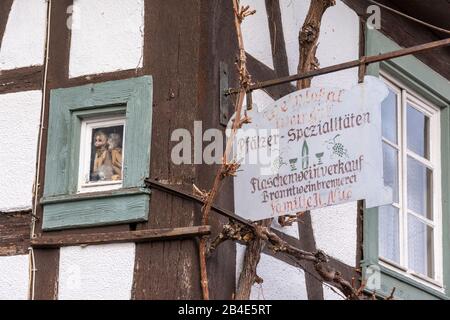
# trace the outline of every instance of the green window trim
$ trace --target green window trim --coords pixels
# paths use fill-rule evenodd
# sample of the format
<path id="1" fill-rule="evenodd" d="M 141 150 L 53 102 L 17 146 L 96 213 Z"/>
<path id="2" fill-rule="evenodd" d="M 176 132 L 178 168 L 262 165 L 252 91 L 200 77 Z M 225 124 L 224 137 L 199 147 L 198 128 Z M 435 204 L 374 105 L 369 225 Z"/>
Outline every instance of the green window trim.
<path id="1" fill-rule="evenodd" d="M 396 288 L 395 297 L 401 299 L 416 299 L 420 300 L 431 299 L 450 299 L 450 206 L 449 202 L 450 190 L 450 164 L 448 160 L 450 156 L 450 98 L 449 81 L 413 56 L 407 56 L 371 65 L 366 72 L 374 76 L 379 76 L 381 70 L 397 79 L 434 104 L 441 108 L 441 151 L 442 193 L 443 279 L 445 294 L 406 276 L 399 272 L 394 271 L 379 264 L 378 239 L 378 210 L 374 208 L 365 210 L 363 227 L 364 231 L 364 258 L 361 262 L 363 275 L 363 279 L 369 278 L 368 268 L 375 266 L 380 272 L 381 289 L 375 293 L 381 297 L 387 297 L 391 294 L 392 288 Z M 376 30 L 367 29 L 366 44 L 366 55 L 375 55 L 401 49 L 397 44 Z"/>
<path id="2" fill-rule="evenodd" d="M 153 84 L 151 75 L 142 77 L 52 90 L 50 96 L 50 106 L 45 178 L 44 195 L 40 202 L 44 207 L 43 230 L 47 231 L 83 227 L 145 221 L 148 219 L 150 198 L 149 191 L 144 188 L 144 179 L 149 176 L 152 120 L 152 96 Z M 121 189 L 110 191 L 77 194 L 81 126 L 82 120 L 100 116 L 111 116 L 124 114 L 126 123 L 125 152 L 123 167 L 123 183 Z"/>

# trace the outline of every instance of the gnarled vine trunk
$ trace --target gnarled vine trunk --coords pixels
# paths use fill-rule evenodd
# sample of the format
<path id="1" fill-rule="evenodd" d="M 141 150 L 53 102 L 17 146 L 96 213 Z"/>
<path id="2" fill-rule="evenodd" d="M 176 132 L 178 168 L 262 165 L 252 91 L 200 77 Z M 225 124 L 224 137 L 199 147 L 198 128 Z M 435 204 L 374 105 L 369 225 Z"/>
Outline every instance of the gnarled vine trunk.
<path id="1" fill-rule="evenodd" d="M 327 9 L 335 4 L 335 0 L 311 0 L 309 11 L 299 35 L 300 53 L 299 60 L 298 73 L 304 73 L 318 68 L 319 63 L 316 54 L 318 40 L 320 32 L 321 21 L 324 13 Z M 262 250 L 264 249 L 265 241 L 257 237 L 248 244 L 246 250 L 242 270 L 239 279 L 235 299 L 238 300 L 249 300 L 252 287 L 254 283 L 261 280 L 257 275 L 257 266 L 259 262 Z M 311 79 L 305 79 L 297 82 L 297 88 L 301 89 L 309 87 L 311 83 Z M 263 221 L 262 226 L 270 227 L 273 219 Z"/>
<path id="2" fill-rule="evenodd" d="M 311 0 L 311 4 L 307 15 L 305 21 L 299 34 L 299 49 L 300 54 L 299 57 L 298 73 L 302 74 L 309 71 L 317 69 L 319 66 L 319 62 L 316 56 L 316 54 L 320 32 L 321 22 L 325 11 L 330 7 L 336 4 L 335 0 Z M 304 79 L 297 82 L 297 86 L 298 90 L 310 87 L 311 79 Z"/>

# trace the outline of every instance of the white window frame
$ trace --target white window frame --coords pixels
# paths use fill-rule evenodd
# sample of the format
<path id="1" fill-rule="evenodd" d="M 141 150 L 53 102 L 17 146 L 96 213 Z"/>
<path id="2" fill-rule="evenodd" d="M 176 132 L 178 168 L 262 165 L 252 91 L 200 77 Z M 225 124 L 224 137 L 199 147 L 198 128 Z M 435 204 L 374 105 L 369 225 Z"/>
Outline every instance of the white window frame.
<path id="1" fill-rule="evenodd" d="M 380 72 L 380 76 L 387 86 L 397 94 L 397 146 L 383 137 L 383 142 L 394 148 L 398 151 L 399 197 L 399 203 L 391 204 L 399 210 L 399 228 L 400 264 L 383 257 L 379 256 L 380 264 L 420 283 L 431 287 L 436 290 L 444 292 L 443 284 L 442 211 L 442 205 L 441 190 L 442 186 L 441 173 L 441 132 L 440 109 L 422 97 L 413 90 L 384 72 Z M 411 214 L 422 222 L 433 227 L 433 246 L 434 278 L 431 278 L 426 275 L 419 274 L 408 268 L 408 226 L 407 224 L 408 214 Z M 404 176 L 408 156 L 432 169 L 432 198 L 433 222 L 427 218 L 413 212 L 407 208 L 407 180 Z M 407 103 L 429 117 L 430 135 L 429 139 L 430 147 L 430 151 L 429 160 L 423 158 L 408 150 L 406 138 Z"/>
<path id="2" fill-rule="evenodd" d="M 121 189 L 123 185 L 123 165 L 122 168 L 122 180 L 116 181 L 111 181 L 89 182 L 89 178 L 91 161 L 91 152 L 92 136 L 93 130 L 100 128 L 105 128 L 117 126 L 123 126 L 122 151 L 123 156 L 125 156 L 125 143 L 126 123 L 126 119 L 124 115 L 119 116 L 90 118 L 82 120 L 81 127 L 79 161 L 78 186 L 78 193 L 88 193 L 106 191 Z"/>

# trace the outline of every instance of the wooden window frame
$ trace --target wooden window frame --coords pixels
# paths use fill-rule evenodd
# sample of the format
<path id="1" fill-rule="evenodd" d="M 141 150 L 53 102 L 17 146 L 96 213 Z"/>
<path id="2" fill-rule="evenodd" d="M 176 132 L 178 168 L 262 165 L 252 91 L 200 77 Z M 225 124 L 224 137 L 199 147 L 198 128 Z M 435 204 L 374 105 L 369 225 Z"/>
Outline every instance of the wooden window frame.
<path id="1" fill-rule="evenodd" d="M 150 161 L 153 83 L 151 75 L 143 77 L 51 90 L 45 178 L 44 195 L 40 202 L 43 207 L 43 230 L 46 231 L 148 221 L 150 192 L 145 188 L 144 179 L 150 175 Z M 127 132 L 124 142 L 127 148 L 128 157 L 124 157 L 123 170 L 123 182 L 121 189 L 84 193 L 78 193 L 81 127 L 84 120 L 99 117 L 111 117 L 125 115 Z"/>
<path id="2" fill-rule="evenodd" d="M 391 205 L 399 210 L 400 263 L 397 263 L 383 257 L 379 256 L 380 264 L 394 271 L 399 272 L 410 278 L 421 282 L 426 285 L 431 285 L 434 289 L 443 290 L 442 259 L 442 232 L 441 187 L 441 159 L 440 148 L 441 144 L 440 113 L 440 109 L 419 95 L 387 73 L 380 71 L 380 76 L 388 86 L 390 88 L 397 93 L 397 145 L 383 137 L 382 141 L 398 151 L 399 195 L 399 202 Z M 433 278 L 413 271 L 408 265 L 408 215 L 410 214 L 427 225 L 433 227 Z M 418 214 L 407 208 L 407 158 L 410 157 L 432 170 L 432 192 L 433 196 L 432 201 L 433 219 L 431 220 Z M 425 115 L 430 119 L 430 135 L 429 139 L 430 147 L 430 159 L 426 159 L 416 154 L 407 148 L 406 134 L 406 111 L 408 104 Z"/>

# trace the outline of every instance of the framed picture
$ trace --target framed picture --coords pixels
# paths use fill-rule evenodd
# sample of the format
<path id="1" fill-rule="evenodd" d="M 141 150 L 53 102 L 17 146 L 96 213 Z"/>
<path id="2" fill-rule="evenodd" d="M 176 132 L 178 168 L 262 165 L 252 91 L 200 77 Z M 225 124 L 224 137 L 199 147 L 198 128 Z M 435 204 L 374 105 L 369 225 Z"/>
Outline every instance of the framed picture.
<path id="1" fill-rule="evenodd" d="M 80 150 L 78 192 L 81 193 L 103 191 L 118 189 L 122 188 L 123 174 L 123 170 L 125 132 L 125 116 L 117 116 L 115 117 L 88 119 L 81 122 Z"/>

